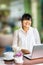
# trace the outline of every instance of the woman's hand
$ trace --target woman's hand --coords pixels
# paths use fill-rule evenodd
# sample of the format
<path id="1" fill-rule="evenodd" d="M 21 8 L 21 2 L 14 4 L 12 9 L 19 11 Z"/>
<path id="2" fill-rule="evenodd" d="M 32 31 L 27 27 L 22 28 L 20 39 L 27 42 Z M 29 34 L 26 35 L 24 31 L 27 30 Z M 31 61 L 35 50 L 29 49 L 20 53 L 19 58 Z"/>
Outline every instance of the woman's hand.
<path id="1" fill-rule="evenodd" d="M 30 51 L 29 51 L 25 49 L 22 49 L 20 50 L 24 53 L 22 54 L 30 54 Z"/>

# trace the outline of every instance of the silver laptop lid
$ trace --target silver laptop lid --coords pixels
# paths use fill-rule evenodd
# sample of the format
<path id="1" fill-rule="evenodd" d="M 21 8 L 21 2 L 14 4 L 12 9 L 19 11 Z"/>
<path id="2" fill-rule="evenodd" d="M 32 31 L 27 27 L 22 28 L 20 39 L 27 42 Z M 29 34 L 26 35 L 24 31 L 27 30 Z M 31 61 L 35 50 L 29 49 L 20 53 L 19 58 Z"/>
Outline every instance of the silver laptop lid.
<path id="1" fill-rule="evenodd" d="M 33 48 L 32 54 L 31 58 L 33 59 L 34 58 L 38 58 L 43 57 L 43 44 L 39 44 L 41 45 L 35 45 Z"/>

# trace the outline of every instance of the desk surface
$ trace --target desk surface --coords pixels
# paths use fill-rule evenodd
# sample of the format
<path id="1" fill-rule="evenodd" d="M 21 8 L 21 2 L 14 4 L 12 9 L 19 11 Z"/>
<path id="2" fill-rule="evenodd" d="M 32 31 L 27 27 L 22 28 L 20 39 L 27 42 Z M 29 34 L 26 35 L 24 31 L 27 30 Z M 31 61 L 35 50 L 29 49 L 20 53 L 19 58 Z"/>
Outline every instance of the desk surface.
<path id="1" fill-rule="evenodd" d="M 43 58 L 30 60 L 25 58 L 24 57 L 24 61 L 23 64 L 17 64 L 13 61 L 15 60 L 9 61 L 5 61 L 4 60 L 5 64 L 10 65 L 35 65 L 41 63 L 43 63 Z M 3 48 L 0 48 L 0 52 L 1 54 L 1 49 Z"/>

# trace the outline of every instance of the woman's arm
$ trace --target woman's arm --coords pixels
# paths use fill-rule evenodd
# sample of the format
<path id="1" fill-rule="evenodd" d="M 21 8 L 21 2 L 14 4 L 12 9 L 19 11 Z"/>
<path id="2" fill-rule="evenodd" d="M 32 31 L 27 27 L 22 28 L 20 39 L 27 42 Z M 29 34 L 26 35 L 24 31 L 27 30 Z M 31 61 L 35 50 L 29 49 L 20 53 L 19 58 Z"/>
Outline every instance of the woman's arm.
<path id="1" fill-rule="evenodd" d="M 21 49 L 21 50 L 23 53 L 24 54 L 30 54 L 30 51 L 25 49 Z"/>
<path id="2" fill-rule="evenodd" d="M 17 48 L 18 38 L 18 31 L 15 31 L 14 34 L 13 42 L 12 46 L 13 50 Z"/>

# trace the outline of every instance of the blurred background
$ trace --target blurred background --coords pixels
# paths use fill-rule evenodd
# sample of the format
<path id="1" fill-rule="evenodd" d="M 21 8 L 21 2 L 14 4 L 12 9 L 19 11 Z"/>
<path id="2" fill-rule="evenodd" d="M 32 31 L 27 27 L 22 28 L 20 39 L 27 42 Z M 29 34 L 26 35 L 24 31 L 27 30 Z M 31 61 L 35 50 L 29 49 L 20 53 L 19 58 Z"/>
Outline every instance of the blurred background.
<path id="1" fill-rule="evenodd" d="M 1 45 L 12 44 L 13 38 L 13 32 L 21 27 L 21 21 L 20 23 L 21 17 L 24 13 L 28 13 L 31 14 L 33 19 L 32 26 L 37 28 L 39 32 L 42 44 L 43 42 L 43 0 L 0 0 L 0 47 Z"/>

